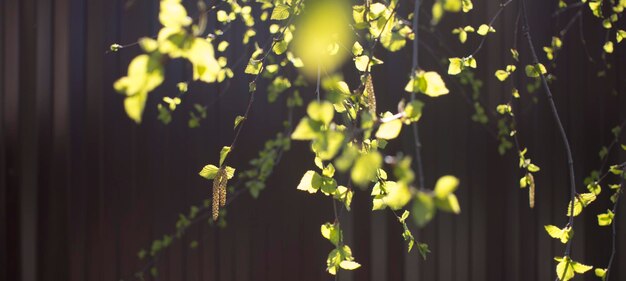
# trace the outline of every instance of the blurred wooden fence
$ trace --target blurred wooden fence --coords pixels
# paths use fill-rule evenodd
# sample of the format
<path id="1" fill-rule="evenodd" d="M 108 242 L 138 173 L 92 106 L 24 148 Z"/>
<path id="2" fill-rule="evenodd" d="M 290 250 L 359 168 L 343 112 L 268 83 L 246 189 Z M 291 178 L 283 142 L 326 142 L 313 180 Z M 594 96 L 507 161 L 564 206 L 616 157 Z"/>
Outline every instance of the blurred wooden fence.
<path id="1" fill-rule="evenodd" d="M 220 99 L 220 86 L 191 85 L 190 94 L 167 127 L 156 120 L 156 100 L 176 91 L 175 84 L 190 75 L 183 63 L 173 62 L 167 71 L 167 82 L 151 95 L 144 123 L 137 127 L 124 115 L 121 96 L 112 90 L 112 82 L 125 73 L 128 62 L 138 51 L 137 46 L 112 54 L 104 54 L 111 43 L 127 44 L 157 31 L 158 0 L 4 0 L 0 2 L 0 280 L 128 280 L 143 264 L 135 254 L 156 238 L 172 231 L 178 214 L 209 197 L 211 184 L 195 175 L 204 164 L 217 161 L 218 149 L 232 140 L 232 119 L 244 111 L 247 97 L 246 76 L 236 80 Z M 529 210 L 526 191 L 518 188 L 519 171 L 515 155 L 498 156 L 496 140 L 485 127 L 470 120 L 473 107 L 467 96 L 453 86 L 451 95 L 428 101 L 420 127 L 423 138 L 425 171 L 429 187 L 443 174 L 454 174 L 462 180 L 458 192 L 463 214 L 456 216 L 441 214 L 423 230 L 414 232 L 418 240 L 428 243 L 433 253 L 423 262 L 414 251 L 407 255 L 399 226 L 388 212 L 371 212 L 367 193 L 357 193 L 352 213 L 341 212 L 342 222 L 347 229 L 346 238 L 362 268 L 340 276 L 340 280 L 393 280 L 488 281 L 554 280 L 554 256 L 562 255 L 562 245 L 544 233 L 544 224 L 564 225 L 568 193 L 565 155 L 543 93 L 522 93 L 523 105 L 519 115 L 521 140 L 542 170 L 537 175 L 537 205 Z M 228 228 L 217 229 L 202 223 L 176 242 L 159 261 L 159 280 L 332 280 L 324 271 L 326 255 L 333 247 L 319 235 L 319 225 L 332 219 L 331 200 L 294 190 L 302 174 L 312 163 L 306 144 L 298 142 L 284 158 L 258 200 L 242 194 L 228 210 Z M 559 55 L 558 79 L 553 85 L 555 99 L 573 146 L 578 188 L 583 191 L 582 178 L 600 166 L 599 148 L 612 140 L 610 129 L 626 118 L 625 51 L 621 45 L 609 59 L 615 70 L 607 78 L 596 77 L 602 45 L 588 46 L 597 63 L 588 63 L 575 27 L 566 35 L 564 49 Z M 495 82 L 493 72 L 509 62 L 517 7 L 515 0 L 496 23 L 497 34 L 491 35 L 479 56 L 478 76 L 485 81 L 480 97 L 490 111 L 508 96 L 509 87 Z M 605 266 L 610 252 L 610 228 L 597 228 L 595 215 L 609 205 L 607 192 L 577 220 L 573 258 L 595 266 Z M 244 167 L 264 141 L 279 131 L 287 112 L 279 105 L 267 103 L 261 91 L 242 137 L 248 143 L 235 153 L 237 167 Z M 380 109 L 393 110 L 409 74 L 410 49 L 381 57 L 386 63 L 374 71 Z M 566 24 L 571 13 L 560 19 L 551 17 L 556 1 L 530 1 L 531 29 L 538 49 Z M 612 280 L 626 280 L 626 206 L 617 214 L 619 244 Z M 498 8 L 494 1 L 475 1 L 475 11 L 454 22 L 443 20 L 444 30 L 468 23 L 484 23 Z M 188 112 L 194 102 L 208 106 L 209 117 L 197 130 L 186 127 Z M 441 50 L 432 35 L 422 35 L 422 68 L 439 70 L 428 52 Z M 472 38 L 463 47 L 451 36 L 447 43 L 459 57 L 479 43 Z M 587 27 L 583 31 L 588 42 L 604 42 L 604 32 L 598 27 Z M 408 133 L 389 149 L 412 148 Z M 235 59 L 245 51 L 234 43 L 228 56 Z M 404 15 L 413 5 L 400 0 Z M 599 25 L 594 19 L 585 16 L 585 24 Z M 196 239 L 200 246 L 194 250 L 187 246 Z M 520 48 L 523 60 L 528 60 L 525 46 Z M 231 34 L 241 33 L 242 27 L 233 27 Z M 595 280 L 592 272 L 585 279 Z M 304 95 L 312 99 L 312 90 Z"/>

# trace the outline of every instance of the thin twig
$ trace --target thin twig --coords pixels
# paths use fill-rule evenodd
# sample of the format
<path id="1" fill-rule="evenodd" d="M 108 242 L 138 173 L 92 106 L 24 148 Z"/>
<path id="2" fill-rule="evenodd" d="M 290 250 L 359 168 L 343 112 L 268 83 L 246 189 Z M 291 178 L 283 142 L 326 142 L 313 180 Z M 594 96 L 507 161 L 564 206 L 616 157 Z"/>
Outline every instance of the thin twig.
<path id="1" fill-rule="evenodd" d="M 574 203 L 576 195 L 574 164 L 573 158 L 568 138 L 554 101 L 553 96 L 545 76 L 541 71 L 538 71 L 544 91 L 548 100 L 554 120 L 559 131 L 567 158 L 567 163 L 569 172 L 570 198 L 570 209 L 568 226 L 572 228 L 574 227 Z M 531 55 L 533 65 L 539 65 L 539 60 L 535 50 L 530 31 L 526 9 L 526 1 L 522 0 L 522 7 L 523 23 L 522 30 L 527 42 Z M 573 239 L 569 239 L 566 245 L 564 256 L 569 256 Z M 557 275 L 557 280 L 560 278 Z"/>
<path id="2" fill-rule="evenodd" d="M 604 281 L 609 281 L 610 272 L 616 252 L 616 248 L 617 226 L 616 228 L 617 223 L 615 219 L 617 212 L 618 205 L 622 190 L 622 188 L 626 185 L 626 181 L 623 176 L 626 172 L 626 167 L 622 173 L 622 181 L 620 187 L 617 191 L 617 194 L 612 211 L 614 215 L 611 223 L 612 225 L 612 244 L 611 249 L 612 247 L 611 253 L 608 264 L 606 268 L 605 277 Z"/>
<path id="3" fill-rule="evenodd" d="M 412 66 L 411 70 L 413 75 L 418 70 L 419 66 L 419 27 L 419 11 L 421 4 L 421 0 L 415 0 L 413 16 L 413 31 L 414 35 L 412 55 Z M 422 157 L 421 152 L 422 146 L 419 135 L 419 127 L 417 122 L 412 122 L 412 130 L 414 142 L 416 159 L 416 163 L 418 180 L 419 188 L 425 188 L 425 181 L 424 177 Z M 416 97 L 415 93 L 411 93 L 411 101 L 414 101 Z"/>
<path id="4" fill-rule="evenodd" d="M 564 8 L 558 10 L 552 14 L 552 17 L 556 17 L 565 12 L 570 10 L 574 8 L 583 6 L 586 3 L 582 2 L 576 2 L 578 3 L 571 4 Z"/>
<path id="5" fill-rule="evenodd" d="M 514 0 L 509 0 L 505 2 L 500 4 L 500 8 L 498 10 L 491 19 L 488 24 L 489 29 L 491 29 L 496 20 L 502 12 L 506 6 L 512 2 Z M 471 53 L 472 54 L 468 57 L 474 57 L 482 48 L 486 40 L 488 35 L 486 34 L 485 34 L 479 44 L 475 51 Z"/>
<path id="6" fill-rule="evenodd" d="M 230 152 L 232 152 L 227 155 L 232 155 L 232 153 L 235 148 L 241 132 L 247 120 L 253 104 L 256 91 L 256 86 L 250 93 L 247 106 L 243 118 L 238 127 L 230 146 Z M 260 61 L 261 66 L 258 72 L 250 83 L 251 84 L 255 84 L 260 77 L 265 67 L 265 61 L 271 52 L 276 43 L 280 41 L 272 39 L 268 49 Z M 279 35 L 278 38 L 282 38 L 296 16 L 295 11 L 289 18 Z M 229 157 L 227 156 L 222 165 L 222 166 L 226 165 Z M 300 0 L 295 5 L 297 8 L 304 0 Z"/>

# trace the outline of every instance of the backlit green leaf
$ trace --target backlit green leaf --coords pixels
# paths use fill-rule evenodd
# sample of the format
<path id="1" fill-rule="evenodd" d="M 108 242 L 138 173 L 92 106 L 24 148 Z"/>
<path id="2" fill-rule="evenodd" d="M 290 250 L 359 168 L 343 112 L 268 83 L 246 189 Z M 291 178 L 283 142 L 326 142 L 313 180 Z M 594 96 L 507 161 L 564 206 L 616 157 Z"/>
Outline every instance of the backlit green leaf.
<path id="1" fill-rule="evenodd" d="M 334 107 L 330 102 L 324 101 L 320 102 L 314 101 L 308 105 L 307 109 L 307 113 L 312 120 L 319 121 L 327 125 L 331 122 L 334 116 Z"/>
<path id="2" fill-rule="evenodd" d="M 241 116 L 237 116 L 235 119 L 234 124 L 234 129 L 236 129 L 239 125 L 241 122 L 245 120 L 245 117 Z"/>
<path id="3" fill-rule="evenodd" d="M 315 138 L 320 130 L 320 124 L 306 117 L 301 119 L 301 120 L 295 129 L 291 136 L 292 139 L 297 140 L 310 140 Z"/>
<path id="4" fill-rule="evenodd" d="M 463 63 L 462 59 L 458 58 L 449 58 L 449 63 L 448 74 L 453 75 L 459 74 L 462 71 Z"/>
<path id="5" fill-rule="evenodd" d="M 342 269 L 349 270 L 353 270 L 359 268 L 361 265 L 358 263 L 353 261 L 345 260 L 340 262 L 340 266 Z"/>
<path id="6" fill-rule="evenodd" d="M 413 202 L 411 214 L 415 222 L 418 227 L 424 227 L 427 223 L 431 221 L 434 216 L 436 212 L 435 206 L 433 198 L 429 195 L 419 190 L 415 195 Z"/>
<path id="7" fill-rule="evenodd" d="M 458 178 L 455 177 L 450 175 L 446 175 L 438 179 L 438 180 L 435 186 L 434 191 L 435 196 L 440 199 L 444 199 L 449 195 L 455 191 L 458 186 L 459 182 Z"/>
<path id="8" fill-rule="evenodd" d="M 525 69 L 526 75 L 529 77 L 535 78 L 540 76 L 540 75 L 548 73 L 544 65 L 540 63 L 536 65 L 527 65 Z"/>
<path id="9" fill-rule="evenodd" d="M 220 159 L 219 164 L 220 166 L 223 165 L 224 161 L 228 155 L 231 149 L 229 146 L 225 146 L 221 149 L 220 154 Z"/>
<path id="10" fill-rule="evenodd" d="M 612 224 L 613 219 L 615 215 L 611 210 L 607 210 L 607 213 L 604 213 L 597 215 L 598 223 L 599 226 L 608 226 Z"/>
<path id="11" fill-rule="evenodd" d="M 351 178 L 354 183 L 359 186 L 366 186 L 370 182 L 376 178 L 378 168 L 382 165 L 382 156 L 377 152 L 370 152 L 362 155 L 356 160 L 354 165 L 351 171 Z"/>
<path id="12" fill-rule="evenodd" d="M 204 166 L 202 170 L 199 173 L 200 176 L 206 179 L 214 179 L 219 169 L 217 166 L 208 164 L 210 165 L 208 165 Z"/>
<path id="13" fill-rule="evenodd" d="M 553 238 L 558 239 L 564 244 L 568 242 L 573 236 L 573 231 L 571 227 L 566 227 L 562 229 L 559 228 L 553 225 L 545 225 L 544 227 L 547 233 Z"/>
<path id="14" fill-rule="evenodd" d="M 315 171 L 310 170 L 305 173 L 300 182 L 297 188 L 299 190 L 306 191 L 310 193 L 315 193 L 319 190 L 322 185 L 322 176 L 315 172 Z"/>
<path id="15" fill-rule="evenodd" d="M 277 4 L 274 8 L 271 15 L 270 19 L 273 20 L 283 20 L 288 18 L 290 14 L 290 7 L 286 5 L 282 4 Z"/>
<path id="16" fill-rule="evenodd" d="M 378 131 L 376 132 L 376 136 L 377 138 L 386 139 L 388 140 L 397 138 L 402 128 L 403 123 L 400 119 L 396 119 L 386 122 L 382 123 L 379 127 Z"/>
<path id="17" fill-rule="evenodd" d="M 574 205 L 573 216 L 577 216 L 582 212 L 583 208 L 587 206 L 596 199 L 596 195 L 593 193 L 584 193 L 580 194 L 577 194 L 574 201 Z M 571 207 L 571 200 L 568 204 L 568 209 L 567 214 L 569 217 L 572 212 Z"/>

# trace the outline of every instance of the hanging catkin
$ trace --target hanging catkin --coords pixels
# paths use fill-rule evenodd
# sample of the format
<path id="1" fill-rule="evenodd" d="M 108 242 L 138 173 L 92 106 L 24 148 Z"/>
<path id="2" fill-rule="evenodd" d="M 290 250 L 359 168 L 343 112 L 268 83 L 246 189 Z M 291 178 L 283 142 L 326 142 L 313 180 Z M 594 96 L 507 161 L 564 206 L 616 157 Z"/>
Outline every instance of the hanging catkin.
<path id="1" fill-rule="evenodd" d="M 369 109 L 369 112 L 374 116 L 378 115 L 375 113 L 377 112 L 376 107 L 376 99 L 375 95 L 373 82 L 370 74 L 366 74 L 365 81 L 364 95 Z"/>
<path id="2" fill-rule="evenodd" d="M 224 207 L 226 200 L 226 187 L 228 179 L 227 174 L 224 168 L 220 168 L 217 173 L 213 181 L 213 189 L 212 212 L 212 217 L 214 221 L 218 219 L 220 207 Z"/>
<path id="3" fill-rule="evenodd" d="M 535 202 L 535 184 L 533 175 L 531 173 L 527 173 L 527 177 L 529 184 L 529 204 L 530 208 L 534 208 Z"/>
<path id="4" fill-rule="evenodd" d="M 214 221 L 218 219 L 219 213 L 219 207 L 220 209 L 219 203 L 220 199 L 218 178 L 216 176 L 213 181 L 213 189 L 212 187 L 213 192 L 212 207 L 212 217 Z"/>
<path id="5" fill-rule="evenodd" d="M 221 176 L 219 189 L 220 193 L 220 198 L 219 203 L 220 207 L 224 207 L 226 203 L 226 199 L 227 191 L 226 193 L 227 176 L 225 170 L 220 170 L 223 171 L 223 172 Z"/>

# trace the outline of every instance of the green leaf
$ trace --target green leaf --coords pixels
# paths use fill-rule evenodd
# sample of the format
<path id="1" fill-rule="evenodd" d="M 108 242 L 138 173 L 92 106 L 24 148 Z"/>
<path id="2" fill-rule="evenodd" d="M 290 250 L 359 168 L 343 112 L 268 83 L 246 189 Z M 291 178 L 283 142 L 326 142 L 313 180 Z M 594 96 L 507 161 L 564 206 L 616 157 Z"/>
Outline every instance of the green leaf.
<path id="1" fill-rule="evenodd" d="M 354 193 L 353 191 L 344 186 L 338 186 L 333 197 L 338 200 L 344 203 L 346 210 L 350 211 L 350 208 L 352 200 Z"/>
<path id="2" fill-rule="evenodd" d="M 607 53 L 613 53 L 614 50 L 614 46 L 612 41 L 607 41 L 603 46 L 603 50 Z"/>
<path id="3" fill-rule="evenodd" d="M 193 79 L 202 81 L 208 83 L 212 83 L 216 81 L 221 68 L 214 56 L 214 50 L 212 44 L 208 40 L 197 38 L 192 41 L 191 46 L 187 52 L 186 56 L 193 65 Z"/>
<path id="4" fill-rule="evenodd" d="M 187 16 L 187 13 L 183 5 L 179 1 L 173 0 L 165 0 L 160 2 L 160 7 L 159 20 L 163 26 L 168 28 L 175 29 L 179 29 L 186 26 L 190 25 L 192 23 L 192 19 Z"/>
<path id="5" fill-rule="evenodd" d="M 232 129 L 236 129 L 242 121 L 244 121 L 246 118 L 242 116 L 237 116 L 235 119 L 234 124 L 234 128 Z"/>
<path id="6" fill-rule="evenodd" d="M 363 52 L 364 49 L 363 48 L 361 44 L 357 41 L 354 42 L 352 49 L 352 54 L 355 56 L 360 56 Z"/>
<path id="7" fill-rule="evenodd" d="M 234 176 L 235 170 L 236 169 L 229 166 L 228 166 L 224 167 L 224 168 L 228 179 L 232 179 Z"/>
<path id="8" fill-rule="evenodd" d="M 339 225 L 328 223 L 326 223 L 321 226 L 321 233 L 323 237 L 329 240 L 332 244 L 336 246 L 340 243 L 342 234 L 341 229 L 337 226 Z"/>
<path id="9" fill-rule="evenodd" d="M 431 252 L 430 251 L 428 245 L 429 244 L 423 243 L 418 243 L 418 250 L 423 259 L 426 260 L 427 254 Z"/>
<path id="10" fill-rule="evenodd" d="M 365 72 L 370 70 L 371 66 L 369 63 L 369 57 L 366 55 L 360 55 L 355 58 L 355 65 L 358 71 Z"/>
<path id="11" fill-rule="evenodd" d="M 400 216 L 399 221 L 402 223 L 404 223 L 410 214 L 411 213 L 407 210 L 404 210 L 402 215 Z"/>
<path id="12" fill-rule="evenodd" d="M 397 32 L 395 31 L 391 31 L 389 32 L 383 32 L 383 33 L 380 39 L 380 43 L 388 50 L 392 52 L 395 52 L 403 48 L 406 44 L 406 38 Z"/>
<path id="13" fill-rule="evenodd" d="M 431 71 L 429 72 L 423 72 L 422 76 L 426 83 L 426 89 L 423 93 L 431 97 L 435 97 L 448 94 L 449 92 L 443 80 L 440 75 L 436 72 Z"/>
<path id="14" fill-rule="evenodd" d="M 323 168 L 322 175 L 326 177 L 332 178 L 333 177 L 335 173 L 335 169 L 331 162 L 330 164 Z"/>
<path id="15" fill-rule="evenodd" d="M 209 164 L 209 165 L 204 166 L 202 170 L 199 173 L 200 176 L 206 179 L 208 179 L 210 180 L 215 178 L 219 169 L 217 166 Z"/>
<path id="16" fill-rule="evenodd" d="M 574 278 L 575 274 L 573 267 L 571 265 L 571 259 L 567 256 L 563 258 L 555 258 L 555 260 L 559 262 L 557 265 L 556 270 L 557 278 L 562 281 L 567 281 L 573 278 Z"/>
<path id="17" fill-rule="evenodd" d="M 418 122 L 422 115 L 422 110 L 424 106 L 424 103 L 416 99 L 407 104 L 404 110 L 405 116 L 412 122 Z"/>
<path id="18" fill-rule="evenodd" d="M 473 4 L 471 0 L 462 0 L 462 8 L 463 12 L 467 13 L 468 12 L 473 9 Z"/>
<path id="19" fill-rule="evenodd" d="M 573 215 L 577 216 L 582 212 L 583 208 L 587 206 L 596 199 L 596 195 L 593 193 L 584 193 L 576 195 L 574 202 L 574 206 Z M 572 206 L 571 201 L 568 203 L 568 207 L 567 216 L 570 216 L 571 213 L 572 215 L 571 204 Z"/>
<path id="20" fill-rule="evenodd" d="M 260 73 L 262 66 L 262 61 L 260 60 L 250 58 L 249 62 L 244 71 L 246 74 L 257 75 Z"/>
<path id="21" fill-rule="evenodd" d="M 455 177 L 450 175 L 445 175 L 447 176 L 440 177 L 437 182 L 434 189 L 434 194 L 437 198 L 441 199 L 445 199 L 447 197 L 455 191 L 459 184 L 459 180 Z"/>
<path id="22" fill-rule="evenodd" d="M 460 206 L 457 198 L 455 194 L 449 194 L 445 199 L 435 198 L 435 203 L 438 208 L 442 211 L 458 214 L 461 212 Z"/>
<path id="23" fill-rule="evenodd" d="M 528 163 L 527 170 L 532 173 L 540 171 L 540 167 L 539 167 L 536 165 L 532 163 L 530 163 L 529 165 Z"/>
<path id="24" fill-rule="evenodd" d="M 353 270 L 359 268 L 361 265 L 358 263 L 353 261 L 345 260 L 340 262 L 340 266 L 342 269 L 349 270 Z"/>
<path id="25" fill-rule="evenodd" d="M 510 73 L 504 70 L 498 70 L 495 72 L 495 76 L 496 76 L 498 80 L 503 81 L 507 79 L 509 77 Z"/>
<path id="26" fill-rule="evenodd" d="M 480 25 L 477 31 L 477 35 L 478 34 L 482 36 L 486 36 L 489 32 L 495 32 L 495 29 L 489 25 L 483 24 L 481 25 Z"/>
<path id="27" fill-rule="evenodd" d="M 268 87 L 268 101 L 271 103 L 275 101 L 278 97 L 283 92 L 291 87 L 291 83 L 288 78 L 286 78 L 282 76 L 277 76 L 271 83 Z"/>
<path id="28" fill-rule="evenodd" d="M 404 207 L 411 199 L 411 194 L 407 185 L 403 182 L 398 183 L 391 181 L 384 181 L 384 191 L 387 193 L 383 193 L 381 187 L 381 182 L 378 183 L 373 187 L 371 195 L 375 196 L 373 200 L 373 210 L 378 210 L 383 209 L 388 206 L 393 210 L 398 210 Z"/>
<path id="29" fill-rule="evenodd" d="M 411 211 L 414 221 L 419 228 L 424 227 L 427 223 L 431 221 L 434 216 L 436 212 L 434 201 L 432 197 L 426 193 L 419 190 L 415 195 L 412 207 L 412 211 Z"/>
<path id="30" fill-rule="evenodd" d="M 326 131 L 326 133 L 319 136 L 312 142 L 312 149 L 321 160 L 329 160 L 333 158 L 341 148 L 345 137 L 343 133 L 335 131 Z"/>
<path id="31" fill-rule="evenodd" d="M 386 139 L 388 140 L 397 138 L 402 128 L 402 122 L 400 119 L 397 119 L 382 123 L 377 131 L 375 136 L 378 138 L 382 139 Z"/>
<path id="32" fill-rule="evenodd" d="M 320 176 L 317 172 L 310 170 L 305 173 L 297 187 L 298 190 L 306 191 L 310 193 L 315 193 L 319 190 L 322 185 L 322 176 Z"/>
<path id="33" fill-rule="evenodd" d="M 540 63 L 536 65 L 527 65 L 525 68 L 526 75 L 533 78 L 540 77 L 540 75 L 548 73 L 544 65 Z"/>
<path id="34" fill-rule="evenodd" d="M 319 121 L 326 125 L 328 125 L 332 120 L 334 116 L 334 107 L 330 102 L 324 101 L 320 102 L 314 101 L 308 105 L 307 109 L 307 113 L 312 120 Z"/>
<path id="35" fill-rule="evenodd" d="M 320 131 L 320 124 L 306 117 L 301 119 L 301 120 L 295 129 L 291 136 L 292 139 L 297 140 L 311 140 L 315 138 Z"/>
<path id="36" fill-rule="evenodd" d="M 624 30 L 617 30 L 616 33 L 616 39 L 617 43 L 621 43 L 621 42 L 625 37 L 626 39 L 626 31 Z"/>
<path id="37" fill-rule="evenodd" d="M 403 223 L 404 229 L 402 235 L 405 241 L 407 241 L 408 245 L 407 246 L 407 252 L 410 252 L 412 249 L 415 243 L 414 237 L 406 225 L 406 223 Z"/>
<path id="38" fill-rule="evenodd" d="M 576 273 L 582 274 L 592 269 L 593 267 L 576 262 L 572 261 L 571 265 Z"/>
<path id="39" fill-rule="evenodd" d="M 594 272 L 596 276 L 602 279 L 603 280 L 605 280 L 606 273 L 607 269 L 603 268 L 596 268 Z"/>
<path id="40" fill-rule="evenodd" d="M 271 15 L 270 19 L 273 20 L 283 20 L 288 18 L 290 14 L 290 7 L 286 5 L 282 4 L 277 4 L 274 8 Z"/>
<path id="41" fill-rule="evenodd" d="M 453 75 L 459 74 L 462 71 L 463 67 L 463 60 L 460 58 L 449 58 L 449 63 L 448 74 Z"/>
<path id="42" fill-rule="evenodd" d="M 219 52 L 224 52 L 227 48 L 229 46 L 229 42 L 227 41 L 222 41 L 218 44 L 217 48 Z"/>
<path id="43" fill-rule="evenodd" d="M 164 71 L 160 61 L 161 56 L 155 53 L 150 55 L 144 54 L 134 58 L 129 65 L 127 76 L 118 79 L 114 84 L 115 90 L 126 95 L 124 102 L 125 111 L 129 117 L 137 123 L 140 123 L 147 98 L 148 93 L 160 85 L 164 80 Z"/>
<path id="44" fill-rule="evenodd" d="M 571 227 L 566 227 L 562 229 L 559 228 L 553 225 L 545 225 L 544 227 L 546 231 L 551 237 L 556 239 L 560 239 L 561 243 L 565 244 L 566 243 L 573 237 L 573 231 Z"/>
<path id="45" fill-rule="evenodd" d="M 600 194 L 602 189 L 600 185 L 596 182 L 595 181 L 588 185 L 587 184 L 587 188 L 588 190 L 596 195 L 598 195 Z"/>
<path id="46" fill-rule="evenodd" d="M 225 146 L 221 149 L 220 154 L 220 159 L 219 164 L 220 166 L 223 165 L 224 161 L 228 155 L 231 149 L 229 146 Z"/>
<path id="47" fill-rule="evenodd" d="M 607 213 L 604 213 L 597 215 L 598 223 L 599 226 L 608 226 L 612 224 L 613 219 L 615 215 L 611 210 L 607 210 Z"/>
<path id="48" fill-rule="evenodd" d="M 356 160 L 354 165 L 351 171 L 351 178 L 354 183 L 359 186 L 366 186 L 370 182 L 376 178 L 378 168 L 382 165 L 382 156 L 377 152 L 370 152 L 362 155 Z"/>

